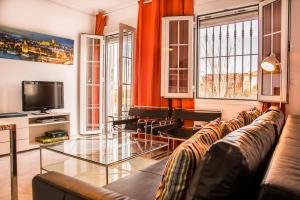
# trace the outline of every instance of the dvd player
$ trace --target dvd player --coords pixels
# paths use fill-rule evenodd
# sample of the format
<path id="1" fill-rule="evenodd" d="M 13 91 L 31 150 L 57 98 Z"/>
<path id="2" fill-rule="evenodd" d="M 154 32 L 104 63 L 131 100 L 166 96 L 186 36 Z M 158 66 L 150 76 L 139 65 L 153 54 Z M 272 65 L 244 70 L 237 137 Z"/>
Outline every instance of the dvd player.
<path id="1" fill-rule="evenodd" d="M 45 132 L 45 136 L 52 138 L 63 137 L 67 135 L 67 132 L 63 130 L 52 130 L 54 131 L 49 131 Z"/>

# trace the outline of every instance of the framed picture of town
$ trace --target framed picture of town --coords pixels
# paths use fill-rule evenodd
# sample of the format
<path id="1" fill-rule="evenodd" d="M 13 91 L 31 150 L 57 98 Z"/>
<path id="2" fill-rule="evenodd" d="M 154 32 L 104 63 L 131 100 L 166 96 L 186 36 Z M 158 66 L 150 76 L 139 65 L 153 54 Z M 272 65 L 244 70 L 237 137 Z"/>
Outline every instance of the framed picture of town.
<path id="1" fill-rule="evenodd" d="M 27 31 L 6 27 L 0 25 L 0 58 L 9 59 L 30 61 L 39 62 L 58 64 L 72 65 L 74 61 L 74 40 L 59 37 Z"/>

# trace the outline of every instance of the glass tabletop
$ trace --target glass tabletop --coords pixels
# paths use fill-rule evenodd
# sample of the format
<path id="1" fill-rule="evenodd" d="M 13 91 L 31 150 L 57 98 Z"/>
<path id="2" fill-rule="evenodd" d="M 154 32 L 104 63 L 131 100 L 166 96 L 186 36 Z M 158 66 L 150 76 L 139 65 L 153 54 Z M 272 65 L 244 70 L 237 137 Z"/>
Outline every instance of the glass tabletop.
<path id="1" fill-rule="evenodd" d="M 152 141 L 152 145 L 150 140 L 139 139 L 130 137 L 130 135 L 126 134 L 119 134 L 112 136 L 108 136 L 103 135 L 88 137 L 84 137 L 72 140 L 65 141 L 61 143 L 46 145 L 41 146 L 42 149 L 46 149 L 52 151 L 68 156 L 93 163 L 101 165 L 106 166 L 117 164 L 154 151 L 159 150 L 168 146 L 168 143 L 164 142 L 156 141 Z"/>

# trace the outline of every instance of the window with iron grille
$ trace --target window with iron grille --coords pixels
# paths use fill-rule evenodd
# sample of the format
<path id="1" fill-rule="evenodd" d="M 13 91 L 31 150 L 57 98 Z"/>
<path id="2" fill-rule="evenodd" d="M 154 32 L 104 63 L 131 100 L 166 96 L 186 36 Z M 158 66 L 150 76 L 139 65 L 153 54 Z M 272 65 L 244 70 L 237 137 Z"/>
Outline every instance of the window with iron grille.
<path id="1" fill-rule="evenodd" d="M 243 8 L 224 12 L 219 12 L 208 15 L 198 16 L 197 31 L 197 98 L 203 98 L 234 99 L 257 100 L 257 87 L 258 65 L 258 6 L 251 6 Z"/>

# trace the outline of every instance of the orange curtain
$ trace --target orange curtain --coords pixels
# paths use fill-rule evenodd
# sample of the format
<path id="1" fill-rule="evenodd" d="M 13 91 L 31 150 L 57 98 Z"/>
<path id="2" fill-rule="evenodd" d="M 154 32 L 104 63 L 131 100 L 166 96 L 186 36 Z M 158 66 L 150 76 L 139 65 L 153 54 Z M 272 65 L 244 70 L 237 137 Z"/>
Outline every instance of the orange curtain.
<path id="1" fill-rule="evenodd" d="M 106 26 L 106 15 L 105 17 L 104 13 L 100 13 L 96 15 L 96 19 L 95 34 L 98 35 L 103 35 L 105 24 Z"/>
<path id="2" fill-rule="evenodd" d="M 168 106 L 172 108 L 194 108 L 194 99 L 170 99 L 168 100 L 161 98 L 161 45 L 161 27 L 162 17 L 167 16 L 173 16 L 194 15 L 194 0 L 154 0 L 150 3 L 143 4 L 143 1 L 139 1 L 139 8 L 137 32 L 136 50 L 135 59 L 134 88 L 134 94 L 133 105 L 140 106 Z"/>
<path id="3" fill-rule="evenodd" d="M 133 101 L 133 105 L 140 106 L 167 106 L 165 101 L 161 98 L 160 86 L 161 72 L 160 60 L 161 54 L 161 38 L 160 31 L 161 33 L 160 16 L 160 0 L 154 0 L 150 3 L 144 4 L 143 1 L 139 1 L 138 26 L 137 24 L 136 50 L 135 59 L 134 82 Z"/>
<path id="4" fill-rule="evenodd" d="M 91 126 L 92 130 L 96 130 L 99 129 L 99 116 L 100 110 L 99 103 L 100 93 L 99 89 L 100 85 L 100 63 L 94 62 L 92 66 L 93 68 L 93 73 L 92 92 L 93 93 L 92 100 L 91 122 Z M 104 27 L 106 23 L 106 16 L 102 13 L 100 13 L 96 15 L 95 35 L 103 35 Z M 95 61 L 99 60 L 100 52 L 100 42 L 97 40 L 95 40 L 94 55 L 94 59 Z"/>
<path id="5" fill-rule="evenodd" d="M 194 1 L 192 0 L 161 0 L 161 11 L 162 17 L 167 16 L 189 16 L 194 15 Z"/>

